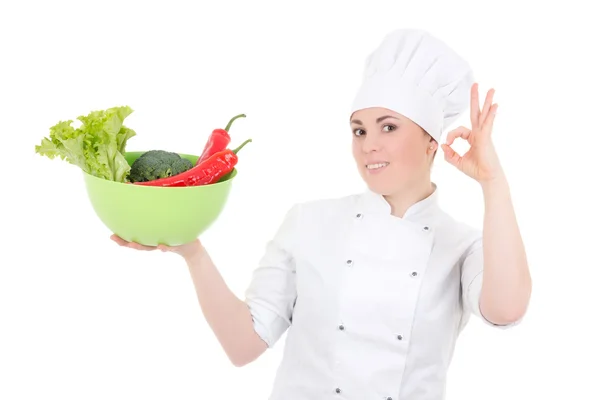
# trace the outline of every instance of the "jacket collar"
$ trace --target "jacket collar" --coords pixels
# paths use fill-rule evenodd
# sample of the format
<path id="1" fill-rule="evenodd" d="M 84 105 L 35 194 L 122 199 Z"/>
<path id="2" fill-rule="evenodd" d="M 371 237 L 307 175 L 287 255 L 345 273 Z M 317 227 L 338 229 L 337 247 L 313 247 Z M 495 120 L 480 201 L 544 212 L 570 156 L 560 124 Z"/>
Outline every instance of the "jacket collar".
<path id="1" fill-rule="evenodd" d="M 423 218 L 428 219 L 433 215 L 438 208 L 438 197 L 439 197 L 437 185 L 432 183 L 434 190 L 428 197 L 415 203 L 408 208 L 405 214 L 401 219 L 405 220 L 418 221 L 422 220 Z M 370 213 L 382 215 L 391 215 L 391 206 L 383 195 L 374 192 L 370 189 L 366 189 L 362 196 L 361 206 L 365 213 Z"/>

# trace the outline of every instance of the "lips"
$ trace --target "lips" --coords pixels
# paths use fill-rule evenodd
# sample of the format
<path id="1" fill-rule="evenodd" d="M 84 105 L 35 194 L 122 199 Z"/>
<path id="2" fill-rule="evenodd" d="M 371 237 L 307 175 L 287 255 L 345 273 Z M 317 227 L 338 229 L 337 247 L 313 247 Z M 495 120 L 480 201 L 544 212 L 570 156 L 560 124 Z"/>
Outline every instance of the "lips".
<path id="1" fill-rule="evenodd" d="M 370 163 L 366 164 L 366 168 L 369 170 L 378 170 L 385 167 L 389 165 L 389 162 L 372 162 L 374 163 Z"/>

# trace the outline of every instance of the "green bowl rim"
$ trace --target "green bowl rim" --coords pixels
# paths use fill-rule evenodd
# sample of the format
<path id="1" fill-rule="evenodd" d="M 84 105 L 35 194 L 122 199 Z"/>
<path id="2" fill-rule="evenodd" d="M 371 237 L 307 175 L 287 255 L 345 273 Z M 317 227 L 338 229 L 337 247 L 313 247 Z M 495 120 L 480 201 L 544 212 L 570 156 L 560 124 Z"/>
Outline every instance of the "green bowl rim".
<path id="1" fill-rule="evenodd" d="M 82 170 L 83 174 L 88 177 L 96 180 L 113 184 L 128 185 L 134 186 L 138 188 L 155 189 L 171 189 L 186 190 L 184 189 L 192 190 L 200 188 L 205 188 L 225 184 L 229 184 L 237 175 L 238 171 L 235 167 L 229 174 L 231 175 L 227 179 L 208 185 L 189 186 L 175 187 L 150 186 L 142 185 L 135 185 L 130 183 L 118 182 L 105 179 L 92 175 Z M 135 154 L 137 153 L 142 154 L 147 151 L 126 151 L 125 154 Z M 200 157 L 195 155 L 183 153 L 178 153 L 179 155 L 189 157 Z"/>

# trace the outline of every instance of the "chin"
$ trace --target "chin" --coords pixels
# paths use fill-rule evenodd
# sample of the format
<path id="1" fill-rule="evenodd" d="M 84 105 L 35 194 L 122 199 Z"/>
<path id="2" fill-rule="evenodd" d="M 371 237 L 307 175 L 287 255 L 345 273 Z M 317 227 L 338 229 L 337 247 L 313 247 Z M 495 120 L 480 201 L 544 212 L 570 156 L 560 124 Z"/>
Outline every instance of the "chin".
<path id="1" fill-rule="evenodd" d="M 402 182 L 407 178 L 402 174 L 397 173 L 394 171 L 385 171 L 381 174 L 371 174 L 361 169 L 360 174 L 370 191 L 380 195 L 387 196 L 397 193 L 402 190 Z"/>
<path id="2" fill-rule="evenodd" d="M 367 185 L 369 189 L 373 192 L 380 195 L 387 196 L 392 194 L 398 191 L 398 188 L 390 182 L 378 182 L 368 179 L 370 180 L 366 180 Z"/>

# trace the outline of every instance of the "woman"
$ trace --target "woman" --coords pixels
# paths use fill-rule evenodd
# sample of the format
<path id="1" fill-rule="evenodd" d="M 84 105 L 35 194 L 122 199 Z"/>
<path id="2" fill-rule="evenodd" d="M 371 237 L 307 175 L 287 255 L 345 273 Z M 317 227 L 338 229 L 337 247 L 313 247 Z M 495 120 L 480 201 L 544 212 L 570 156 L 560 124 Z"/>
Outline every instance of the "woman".
<path id="1" fill-rule="evenodd" d="M 494 90 L 490 90 L 480 111 L 477 86 L 467 63 L 442 42 L 421 30 L 397 30 L 388 35 L 367 60 L 364 80 L 354 102 L 350 117 L 354 159 L 368 189 L 357 195 L 298 204 L 291 208 L 255 271 L 244 301 L 238 298 L 229 290 L 200 240 L 177 247 L 157 247 L 180 254 L 189 267 L 203 313 L 231 361 L 238 367 L 252 362 L 288 332 L 283 362 L 279 368 L 271 399 L 278 400 L 342 398 L 347 399 L 443 399 L 446 374 L 457 336 L 473 313 L 490 325 L 504 328 L 517 324 L 526 312 L 531 290 L 531 279 L 506 180 L 492 143 L 491 134 L 497 105 L 492 103 Z M 446 160 L 480 184 L 485 202 L 485 219 L 482 233 L 454 220 L 437 205 L 437 187 L 430 179 L 431 162 L 440 144 Z M 449 132 L 445 143 L 440 143 L 441 133 L 468 108 L 469 96 L 472 129 L 461 127 Z M 470 150 L 461 158 L 450 146 L 458 136 L 469 141 Z M 146 250 L 155 250 L 112 236 L 119 245 Z"/>

